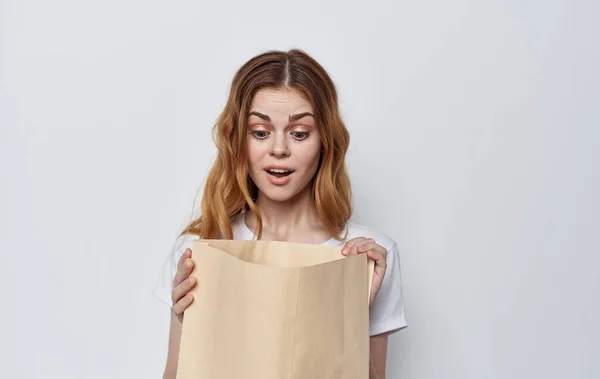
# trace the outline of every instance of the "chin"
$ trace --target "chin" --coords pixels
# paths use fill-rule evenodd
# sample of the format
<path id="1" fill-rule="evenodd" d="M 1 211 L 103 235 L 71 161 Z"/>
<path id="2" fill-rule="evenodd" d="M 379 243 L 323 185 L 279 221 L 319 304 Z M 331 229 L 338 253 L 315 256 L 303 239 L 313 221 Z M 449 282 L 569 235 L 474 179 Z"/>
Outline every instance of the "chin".
<path id="1" fill-rule="evenodd" d="M 278 186 L 274 185 L 267 180 L 263 181 L 262 180 L 257 182 L 257 187 L 261 197 L 262 196 L 266 199 L 277 202 L 287 202 L 302 194 L 304 189 L 307 189 L 310 183 L 302 187 L 298 186 L 297 183 L 289 183 L 284 186 Z"/>
<path id="2" fill-rule="evenodd" d="M 290 191 L 289 189 L 269 188 L 260 188 L 259 186 L 259 191 L 261 195 L 272 201 L 281 202 L 286 202 L 292 199 L 297 195 L 299 191 Z"/>

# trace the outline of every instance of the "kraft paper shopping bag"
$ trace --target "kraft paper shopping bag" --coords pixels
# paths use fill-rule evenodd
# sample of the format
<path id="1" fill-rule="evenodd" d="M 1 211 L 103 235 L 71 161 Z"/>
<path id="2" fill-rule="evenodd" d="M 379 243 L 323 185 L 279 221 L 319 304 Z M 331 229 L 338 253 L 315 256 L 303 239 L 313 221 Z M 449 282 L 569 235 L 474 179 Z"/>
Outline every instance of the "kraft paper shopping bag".
<path id="1" fill-rule="evenodd" d="M 367 379 L 369 374 L 369 321 L 368 298 L 374 264 L 364 254 L 348 257 L 341 255 L 341 248 L 296 243 L 265 241 L 197 240 L 193 246 L 192 258 L 196 262 L 192 273 L 199 281 L 192 291 L 195 300 L 184 313 L 177 378 L 183 379 Z"/>

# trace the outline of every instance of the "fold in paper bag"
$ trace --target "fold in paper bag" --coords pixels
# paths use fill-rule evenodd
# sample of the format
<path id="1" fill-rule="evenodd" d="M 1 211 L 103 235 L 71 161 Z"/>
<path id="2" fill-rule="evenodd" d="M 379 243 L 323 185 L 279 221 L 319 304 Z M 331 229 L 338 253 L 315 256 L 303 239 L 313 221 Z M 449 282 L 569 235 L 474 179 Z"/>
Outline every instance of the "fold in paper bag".
<path id="1" fill-rule="evenodd" d="M 342 256 L 340 247 L 269 241 L 197 240 L 193 244 L 192 255 L 195 265 L 192 273 L 199 282 L 192 291 L 194 301 L 185 312 L 181 338 L 177 375 L 177 379 L 367 379 L 369 374 L 369 315 L 368 300 L 373 272 L 373 262 L 364 254 L 348 257 Z"/>

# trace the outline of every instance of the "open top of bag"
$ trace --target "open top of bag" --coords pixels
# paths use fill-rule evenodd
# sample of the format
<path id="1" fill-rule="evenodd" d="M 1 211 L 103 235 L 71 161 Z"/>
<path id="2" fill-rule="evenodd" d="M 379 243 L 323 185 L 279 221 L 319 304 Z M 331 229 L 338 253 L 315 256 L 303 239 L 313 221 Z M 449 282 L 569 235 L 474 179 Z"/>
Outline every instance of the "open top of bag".
<path id="1" fill-rule="evenodd" d="M 342 255 L 340 247 L 301 243 L 277 241 L 251 240 L 221 240 L 199 239 L 194 242 L 194 246 L 201 244 L 223 251 L 236 258 L 246 262 L 269 267 L 287 268 L 310 267 L 328 263 L 339 260 L 351 258 Z M 370 293 L 374 270 L 374 261 L 368 258 L 368 284 Z M 201 249 L 193 248 L 193 252 Z"/>

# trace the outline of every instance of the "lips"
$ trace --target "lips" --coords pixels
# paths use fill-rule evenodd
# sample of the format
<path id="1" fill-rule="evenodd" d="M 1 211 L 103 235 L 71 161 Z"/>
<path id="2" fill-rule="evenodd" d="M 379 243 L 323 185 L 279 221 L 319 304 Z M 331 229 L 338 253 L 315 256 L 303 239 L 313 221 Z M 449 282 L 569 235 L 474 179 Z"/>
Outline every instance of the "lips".
<path id="1" fill-rule="evenodd" d="M 294 172 L 294 170 L 290 168 L 283 166 L 270 166 L 265 169 L 265 171 L 269 174 L 279 178 L 288 176 L 289 175 Z"/>
<path id="2" fill-rule="evenodd" d="M 272 184 L 279 185 L 283 185 L 288 183 L 291 179 L 291 174 L 295 171 L 289 167 L 279 166 L 270 166 L 264 169 L 267 174 L 267 178 Z"/>
<path id="3" fill-rule="evenodd" d="M 272 175 L 279 178 L 281 177 L 285 177 L 291 174 L 292 173 L 291 171 L 279 170 L 266 170 L 268 174 Z"/>

